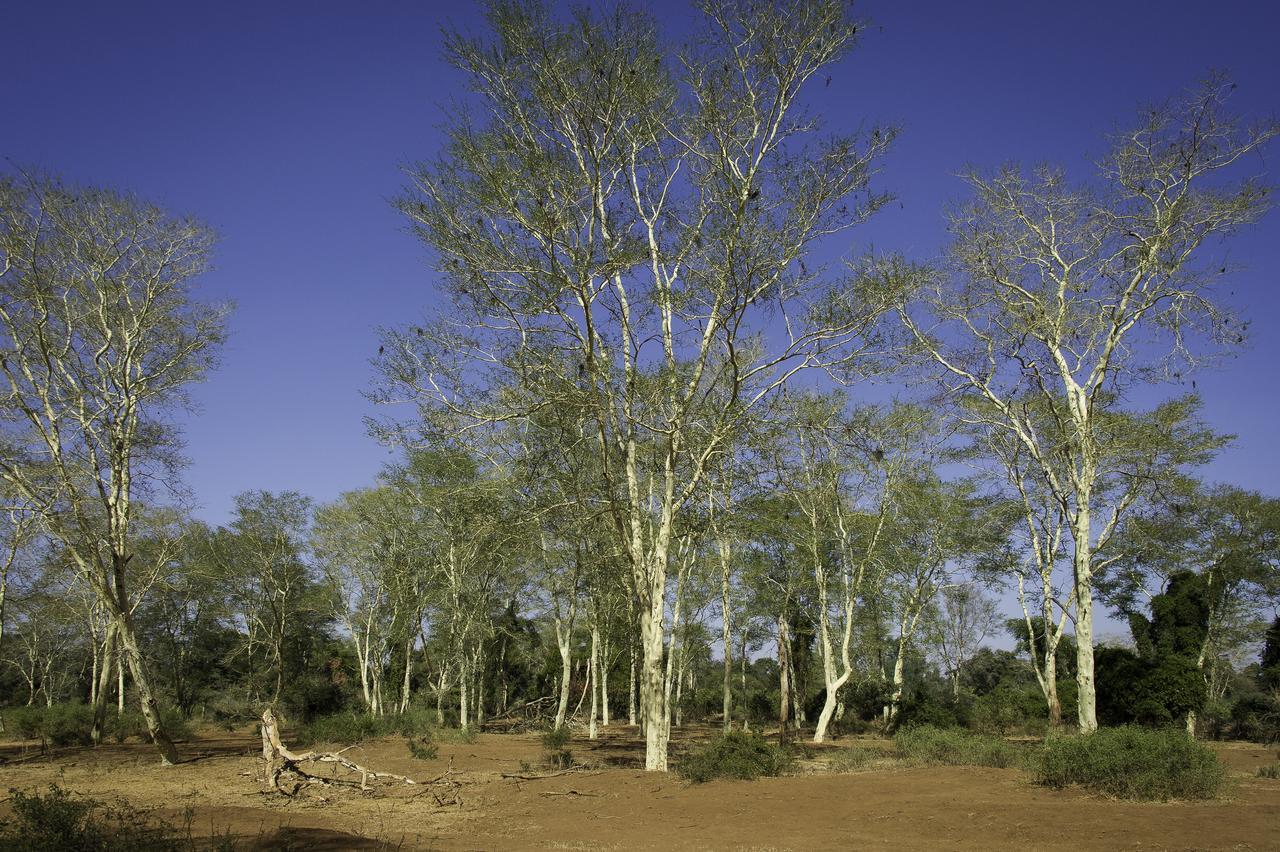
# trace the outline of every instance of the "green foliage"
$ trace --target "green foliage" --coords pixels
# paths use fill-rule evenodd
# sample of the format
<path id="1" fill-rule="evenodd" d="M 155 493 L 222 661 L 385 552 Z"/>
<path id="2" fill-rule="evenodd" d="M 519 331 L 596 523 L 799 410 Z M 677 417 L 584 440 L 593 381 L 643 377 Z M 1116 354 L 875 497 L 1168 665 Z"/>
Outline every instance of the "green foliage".
<path id="1" fill-rule="evenodd" d="M 478 737 L 478 731 L 474 724 L 462 727 L 452 728 L 440 728 L 435 731 L 434 736 L 437 741 L 444 742 L 466 744 L 473 744 Z"/>
<path id="2" fill-rule="evenodd" d="M 565 747 L 571 739 L 571 733 L 567 725 L 548 729 L 539 737 L 544 750 L 544 759 L 547 764 L 559 768 L 568 768 L 573 765 L 573 753 Z"/>
<path id="3" fill-rule="evenodd" d="M 972 711 L 972 723 L 979 731 L 1002 736 L 1013 731 L 1043 731 L 1047 720 L 1047 707 L 1043 694 L 1037 685 L 1017 686 L 1002 684 L 989 693 L 976 699 Z"/>
<path id="4" fill-rule="evenodd" d="M 29 793 L 14 789 L 10 790 L 11 815 L 0 822 L 0 852 L 193 852 L 197 850 L 232 850 L 234 846 L 229 836 L 214 836 L 197 841 L 191 834 L 189 823 L 186 832 L 129 805 L 106 805 L 99 801 L 75 796 L 56 785 L 51 785 L 47 794 Z"/>
<path id="5" fill-rule="evenodd" d="M 677 771 L 683 777 L 695 783 L 702 783 L 717 778 L 729 778 L 749 780 L 762 776 L 778 776 L 789 766 L 790 759 L 785 750 L 769 743 L 760 734 L 737 731 L 729 731 L 701 748 L 694 751 L 678 762 Z"/>
<path id="6" fill-rule="evenodd" d="M 1225 772 L 1213 750 L 1177 730 L 1152 730 L 1132 725 L 1115 728 L 1103 728 L 1088 736 L 1058 737 L 1046 742 L 1035 770 L 1037 783 L 1058 788 L 1077 785 L 1118 798 L 1152 800 L 1214 798 L 1225 782 Z"/>
<path id="7" fill-rule="evenodd" d="M 886 755 L 880 750 L 857 746 L 852 746 L 840 750 L 830 760 L 830 767 L 833 772 L 854 772 L 865 768 Z"/>
<path id="8" fill-rule="evenodd" d="M 895 748 L 904 759 L 915 763 L 930 764 L 987 766 L 1001 768 L 1018 765 L 1021 757 L 1016 748 L 999 737 L 977 734 L 957 729 L 944 729 L 926 725 L 900 730 L 894 739 Z"/>
<path id="9" fill-rule="evenodd" d="M 1256 776 L 1262 778 L 1266 778 L 1276 780 L 1280 780 L 1280 763 L 1261 766 L 1257 771 Z"/>
<path id="10" fill-rule="evenodd" d="M 559 727 L 554 727 L 541 734 L 540 740 L 544 748 L 548 750 L 555 750 L 563 748 L 571 738 L 571 733 L 566 725 Z"/>
<path id="11" fill-rule="evenodd" d="M 6 727 L 20 739 L 37 739 L 44 745 L 59 747 L 88 746 L 92 744 L 93 711 L 91 706 L 82 704 L 57 704 L 50 706 L 29 706 L 11 709 L 5 713 Z M 145 741 L 148 736 L 146 724 L 140 712 L 131 710 L 119 715 L 114 708 L 109 708 L 104 723 L 104 736 L 121 743 L 131 736 Z M 189 722 L 175 709 L 163 709 L 161 715 L 161 722 L 169 736 L 176 740 L 189 738 L 192 734 Z"/>
<path id="12" fill-rule="evenodd" d="M 388 716 L 378 717 L 367 714 L 342 713 L 329 716 L 317 717 L 299 728 L 293 737 L 299 745 L 308 746 L 323 743 L 347 745 L 357 744 L 368 740 L 390 735 L 396 731 L 396 718 Z"/>
<path id="13" fill-rule="evenodd" d="M 1275 696 L 1261 693 L 1246 693 L 1237 699 L 1231 709 L 1231 719 L 1235 734 L 1238 738 L 1270 744 L 1280 739 L 1280 703 Z"/>
<path id="14" fill-rule="evenodd" d="M 438 746 L 432 742 L 429 736 L 416 737 L 410 736 L 406 736 L 406 745 L 412 757 L 419 760 L 435 760 L 438 756 Z"/>

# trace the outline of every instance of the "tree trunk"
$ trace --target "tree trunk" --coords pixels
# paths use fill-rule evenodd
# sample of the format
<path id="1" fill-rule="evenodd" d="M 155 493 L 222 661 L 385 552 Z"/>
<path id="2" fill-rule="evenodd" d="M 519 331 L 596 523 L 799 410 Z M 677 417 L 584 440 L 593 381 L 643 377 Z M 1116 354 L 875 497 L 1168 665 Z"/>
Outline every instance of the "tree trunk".
<path id="1" fill-rule="evenodd" d="M 162 765 L 175 765 L 179 759 L 175 745 L 163 729 L 159 707 L 151 688 L 150 679 L 127 611 L 117 615 L 117 625 L 118 637 L 128 662 L 134 685 L 138 692 L 142 713 L 146 722 L 150 737 L 160 753 Z"/>
<path id="2" fill-rule="evenodd" d="M 727 732 L 732 725 L 732 643 L 730 597 L 730 579 L 728 542 L 721 542 L 721 560 L 722 564 L 721 583 L 723 668 L 722 691 L 722 714 L 723 730 Z"/>
<path id="3" fill-rule="evenodd" d="M 405 644 L 405 661 L 398 713 L 403 714 L 408 711 L 410 705 L 411 691 L 412 654 L 414 639 L 412 633 Z"/>
<path id="4" fill-rule="evenodd" d="M 558 618 L 555 623 L 557 643 L 561 659 L 561 673 L 559 695 L 554 725 L 557 730 L 563 727 L 565 723 L 570 695 L 570 684 L 572 672 L 571 643 L 571 625 L 567 630 L 562 624 Z"/>
<path id="5" fill-rule="evenodd" d="M 630 637 L 628 644 L 629 648 L 628 693 L 628 724 L 634 726 L 638 724 L 637 717 L 637 674 L 636 670 L 637 656 L 634 637 Z"/>
<path id="6" fill-rule="evenodd" d="M 1082 498 L 1086 501 L 1077 511 L 1073 531 L 1075 550 L 1073 566 L 1076 606 L 1077 681 L 1078 691 L 1078 726 L 1081 733 L 1093 733 L 1097 728 L 1093 638 L 1091 571 L 1091 526 L 1086 493 Z"/>
<path id="7" fill-rule="evenodd" d="M 892 731 L 896 728 L 904 686 L 905 657 L 908 641 L 905 635 L 900 637 L 893 672 L 891 699 L 887 710 L 885 719 L 887 731 Z"/>
<path id="8" fill-rule="evenodd" d="M 598 673 L 599 669 L 599 628 L 594 622 L 592 628 L 591 645 L 588 676 L 591 683 L 591 697 L 589 726 L 589 739 L 598 739 L 597 720 L 599 714 L 598 693 L 597 685 L 599 681 Z"/>
<path id="9" fill-rule="evenodd" d="M 789 643 L 787 637 L 787 624 L 784 617 L 779 617 L 778 622 L 778 647 L 780 708 L 779 709 L 779 734 L 780 742 L 786 742 L 788 738 L 788 726 L 790 715 L 790 707 L 791 689 L 790 684 Z"/>
<path id="10" fill-rule="evenodd" d="M 100 744 L 105 725 L 107 693 L 111 679 L 111 665 L 116 653 L 116 631 L 114 623 L 109 623 L 106 629 L 101 656 L 101 662 L 97 672 L 97 678 L 93 691 L 93 719 L 91 731 L 91 738 L 94 745 Z"/>

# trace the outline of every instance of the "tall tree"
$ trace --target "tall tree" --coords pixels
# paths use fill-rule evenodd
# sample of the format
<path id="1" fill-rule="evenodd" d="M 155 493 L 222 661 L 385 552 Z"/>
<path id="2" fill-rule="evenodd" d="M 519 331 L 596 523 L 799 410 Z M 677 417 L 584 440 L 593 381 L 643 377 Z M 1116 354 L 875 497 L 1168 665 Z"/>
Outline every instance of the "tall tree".
<path id="1" fill-rule="evenodd" d="M 871 278 L 852 286 L 805 264 L 816 241 L 860 222 L 886 199 L 868 189 L 874 164 L 894 134 L 885 128 L 818 141 L 813 121 L 797 117 L 801 89 L 851 48 L 858 27 L 837 0 L 703 3 L 705 27 L 677 65 L 649 15 L 623 8 L 602 15 L 579 9 L 563 20 L 538 3 L 501 0 L 487 5 L 490 39 L 449 38 L 449 58 L 473 79 L 480 109 L 452 123 L 445 152 L 436 162 L 411 168 L 412 190 L 399 205 L 431 248 L 454 307 L 443 323 L 387 335 L 382 400 L 413 398 L 435 422 L 456 430 L 517 421 L 549 406 L 578 409 L 597 454 L 614 533 L 632 574 L 642 650 L 641 699 L 648 770 L 665 770 L 670 713 L 664 697 L 667 577 L 679 518 L 695 498 L 709 467 L 751 409 L 772 396 L 795 372 L 873 348 L 868 334 L 886 303 Z"/>
<path id="2" fill-rule="evenodd" d="M 185 400 L 186 389 L 205 375 L 224 336 L 225 309 L 194 300 L 191 281 L 207 267 L 213 237 L 204 226 L 128 196 L 106 190 L 70 187 L 43 177 L 21 174 L 0 176 L 0 436 L 0 477 L 38 513 L 45 528 L 58 538 L 102 601 L 123 649 L 152 739 L 166 764 L 176 760 L 176 750 L 161 726 L 159 710 L 133 623 L 135 555 L 132 533 L 135 498 L 148 478 L 170 479 L 176 464 L 177 434 L 163 416 Z"/>
<path id="3" fill-rule="evenodd" d="M 1020 443 L 1066 517 L 1071 540 L 1081 731 L 1097 728 L 1093 671 L 1093 592 L 1095 543 L 1124 514 L 1125 501 L 1103 504 L 1097 489 L 1107 433 L 1098 423 L 1120 388 L 1180 375 L 1202 359 L 1202 341 L 1215 345 L 1243 339 L 1243 325 L 1235 322 L 1214 297 L 1228 266 L 1208 255 L 1215 240 L 1257 220 L 1269 206 L 1269 188 L 1253 178 L 1230 184 L 1226 172 L 1278 133 L 1275 121 L 1247 127 L 1225 111 L 1232 86 L 1215 77 L 1179 104 L 1146 110 L 1135 128 L 1118 136 L 1095 185 L 1071 186 L 1061 171 L 1042 167 L 1029 176 L 1016 168 L 967 175 L 975 199 L 952 217 L 948 275 L 928 277 L 915 302 L 900 309 L 901 321 L 956 395 L 982 402 L 985 422 Z"/>

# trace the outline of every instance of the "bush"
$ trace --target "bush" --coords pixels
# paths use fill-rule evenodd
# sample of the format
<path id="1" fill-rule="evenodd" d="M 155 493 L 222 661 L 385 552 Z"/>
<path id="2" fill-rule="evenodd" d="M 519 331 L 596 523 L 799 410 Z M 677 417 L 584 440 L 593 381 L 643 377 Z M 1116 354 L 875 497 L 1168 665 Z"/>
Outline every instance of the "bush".
<path id="1" fill-rule="evenodd" d="M 367 740 L 388 735 L 394 731 L 396 721 L 394 717 L 377 717 L 366 714 L 358 715 L 347 713 L 318 717 L 299 728 L 295 734 L 294 739 L 300 746 L 309 746 L 321 743 L 348 745 L 358 744 Z"/>
<path id="2" fill-rule="evenodd" d="M 695 783 L 701 783 L 717 778 L 729 778 L 749 780 L 762 776 L 778 776 L 788 767 L 789 759 L 784 750 L 769 743 L 760 734 L 730 731 L 700 749 L 693 752 L 679 762 L 677 770 L 681 776 Z"/>
<path id="3" fill-rule="evenodd" d="M 432 743 L 429 736 L 418 737 L 406 736 L 406 744 L 412 757 L 419 760 L 432 760 L 437 758 L 438 754 L 438 746 Z"/>
<path id="4" fill-rule="evenodd" d="M 471 744 L 475 742 L 478 737 L 478 730 L 473 724 L 468 726 L 455 728 L 441 728 L 435 731 L 435 737 L 438 741 L 445 742 L 467 744 Z"/>
<path id="5" fill-rule="evenodd" d="M 878 759 L 885 755 L 879 750 L 856 746 L 852 746 L 839 751 L 830 759 L 830 767 L 833 772 L 854 772 L 865 768 Z"/>
<path id="6" fill-rule="evenodd" d="M 999 737 L 973 733 L 958 729 L 943 729 L 930 726 L 921 726 L 902 730 L 894 738 L 895 748 L 908 761 L 924 764 L 961 765 L 985 766 L 1001 768 L 1017 765 L 1020 761 L 1017 749 Z"/>
<path id="7" fill-rule="evenodd" d="M 43 708 L 36 706 L 24 706 L 14 708 L 6 712 L 5 717 L 6 730 L 10 731 L 12 736 L 22 740 L 40 740 L 43 744 L 45 737 Z"/>
<path id="8" fill-rule="evenodd" d="M 547 764 L 557 768 L 570 768 L 573 764 L 573 753 L 565 747 L 571 739 L 571 733 L 567 725 L 549 729 L 542 734 L 540 739 L 544 749 L 544 759 Z"/>
<path id="9" fill-rule="evenodd" d="M 1076 784 L 1117 798 L 1153 800 L 1214 798 L 1225 781 L 1225 772 L 1212 749 L 1194 740 L 1178 729 L 1154 730 L 1131 726 L 1097 730 L 1091 735 L 1053 738 L 1045 744 L 1036 769 L 1036 781 L 1043 785 L 1061 788 Z"/>
<path id="10" fill-rule="evenodd" d="M 1260 767 L 1257 771 L 1257 777 L 1272 779 L 1280 779 L 1280 763 Z"/>
<path id="11" fill-rule="evenodd" d="M 46 795 L 30 794 L 10 789 L 11 816 L 0 821 L 0 852 L 186 852 L 197 849 L 229 850 L 234 848 L 229 836 L 215 836 L 197 843 L 188 829 L 183 833 L 164 821 L 151 818 L 148 813 L 126 805 L 109 806 L 95 800 L 76 797 L 54 784 Z"/>
<path id="12" fill-rule="evenodd" d="M 1236 700 L 1231 710 L 1231 720 L 1237 738 L 1269 744 L 1280 740 L 1280 701 L 1270 695 L 1255 692 L 1245 694 Z"/>

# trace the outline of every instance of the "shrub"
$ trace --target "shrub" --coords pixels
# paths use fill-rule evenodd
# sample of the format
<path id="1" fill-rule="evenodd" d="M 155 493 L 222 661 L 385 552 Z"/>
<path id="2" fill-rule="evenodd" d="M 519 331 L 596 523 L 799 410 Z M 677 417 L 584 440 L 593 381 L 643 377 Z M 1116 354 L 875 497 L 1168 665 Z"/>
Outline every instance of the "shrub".
<path id="1" fill-rule="evenodd" d="M 1257 771 L 1257 777 L 1272 779 L 1280 779 L 1280 763 L 1260 767 Z"/>
<path id="2" fill-rule="evenodd" d="M 1231 710 L 1231 719 L 1237 738 L 1270 744 L 1280 739 L 1280 701 L 1270 695 L 1254 692 L 1245 694 L 1236 700 Z"/>
<path id="3" fill-rule="evenodd" d="M 87 746 L 93 744 L 91 735 L 93 718 L 93 709 L 87 705 L 69 704 L 58 704 L 46 708 L 44 719 L 44 732 L 49 743 L 55 746 Z"/>
<path id="4" fill-rule="evenodd" d="M 830 763 L 831 770 L 835 772 L 851 772 L 860 770 L 865 768 L 883 755 L 882 751 L 856 746 L 852 746 L 839 751 L 831 758 Z"/>
<path id="5" fill-rule="evenodd" d="M 1037 783 L 1060 788 L 1076 784 L 1118 798 L 1153 800 L 1212 798 L 1218 794 L 1225 780 L 1225 772 L 1212 749 L 1194 740 L 1178 729 L 1154 730 L 1131 726 L 1097 730 L 1091 735 L 1053 738 L 1045 744 L 1036 769 Z"/>
<path id="6" fill-rule="evenodd" d="M 973 733 L 959 729 L 943 729 L 930 726 L 919 726 L 899 731 L 894 740 L 897 751 L 908 761 L 925 764 L 962 765 L 986 766 L 1001 768 L 1017 765 L 1019 761 L 1019 754 L 1015 747 L 998 737 Z"/>
<path id="7" fill-rule="evenodd" d="M 357 744 L 373 738 L 385 736 L 393 731 L 395 724 L 394 717 L 377 717 L 366 714 L 341 713 L 329 716 L 321 716 L 300 727 L 293 738 L 299 745 L 308 746 L 320 743 L 329 743 L 345 745 Z"/>
<path id="8" fill-rule="evenodd" d="M 406 736 L 406 744 L 412 757 L 419 760 L 432 760 L 438 757 L 438 746 L 431 741 L 429 736 L 418 737 Z"/>
<path id="9" fill-rule="evenodd" d="M 701 783 L 717 778 L 731 778 L 748 780 L 763 776 L 776 776 L 782 773 L 790 762 L 785 750 L 768 743 L 760 734 L 737 731 L 729 731 L 705 746 L 691 753 L 678 763 L 677 770 L 681 776 L 695 783 Z"/>
<path id="10" fill-rule="evenodd" d="M 571 733 L 567 725 L 549 729 L 542 734 L 540 739 L 544 749 L 544 759 L 547 764 L 557 768 L 570 768 L 573 764 L 573 753 L 565 747 L 571 739 Z"/>
<path id="11" fill-rule="evenodd" d="M 1042 693 L 1037 685 L 1021 685 L 1001 684 L 991 691 L 975 700 L 972 717 L 973 725 L 981 732 L 1002 735 L 1015 731 L 1043 731 L 1047 721 L 1047 706 Z"/>
<path id="12" fill-rule="evenodd" d="M 36 706 L 24 706 L 15 708 L 6 713 L 6 729 L 10 730 L 17 739 L 28 740 L 37 739 L 44 743 L 45 736 L 43 708 Z"/>
<path id="13" fill-rule="evenodd" d="M 11 815 L 0 822 L 0 852 L 191 852 L 196 849 L 229 850 L 234 848 L 230 836 L 214 836 L 198 842 L 191 835 L 189 821 L 185 833 L 161 820 L 154 819 L 146 812 L 124 804 L 111 806 L 92 799 L 76 797 L 56 785 L 51 785 L 46 795 L 10 789 Z"/>
<path id="14" fill-rule="evenodd" d="M 469 744 L 474 743 L 478 737 L 478 730 L 474 725 L 456 728 L 442 728 L 435 731 L 435 738 L 442 742 Z"/>

